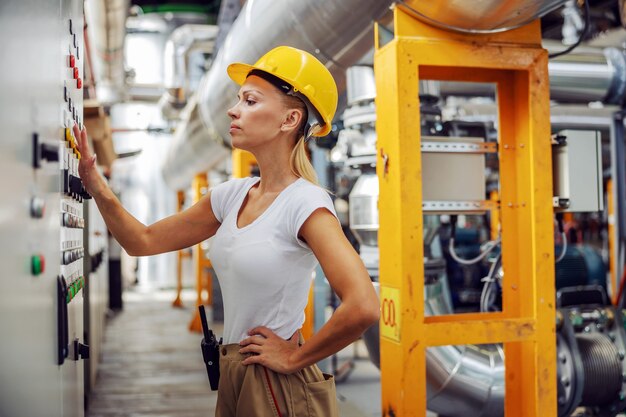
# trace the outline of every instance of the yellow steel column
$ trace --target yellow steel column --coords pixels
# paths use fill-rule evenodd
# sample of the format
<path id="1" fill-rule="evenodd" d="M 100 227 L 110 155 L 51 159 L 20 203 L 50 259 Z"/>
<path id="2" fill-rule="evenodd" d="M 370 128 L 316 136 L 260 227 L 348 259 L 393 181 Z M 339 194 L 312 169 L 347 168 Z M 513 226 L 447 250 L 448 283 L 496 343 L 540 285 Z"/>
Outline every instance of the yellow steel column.
<path id="1" fill-rule="evenodd" d="M 424 416 L 426 407 L 426 381 L 425 354 L 427 347 L 454 344 L 504 343 L 506 355 L 506 416 L 557 416 L 554 263 L 552 226 L 551 163 L 547 53 L 541 47 L 541 34 L 538 20 L 517 30 L 491 35 L 470 35 L 448 32 L 431 27 L 413 18 L 399 5 L 394 10 L 394 39 L 386 45 L 377 45 L 375 58 L 378 149 L 377 170 L 380 186 L 379 205 L 380 215 L 381 346 L 382 407 L 384 416 Z M 487 82 L 496 83 L 498 94 L 502 247 L 505 276 L 503 292 L 503 312 L 424 317 L 424 284 L 419 96 L 418 79 Z"/>
<path id="2" fill-rule="evenodd" d="M 496 206 L 490 213 L 490 240 L 496 240 L 500 233 L 500 208 L 497 206 L 499 202 L 499 195 L 497 191 L 492 191 L 490 194 L 490 200 L 493 201 Z"/>
<path id="3" fill-rule="evenodd" d="M 249 152 L 235 148 L 232 151 L 232 162 L 233 178 L 244 178 L 250 176 L 251 172 L 251 168 L 256 164 L 256 160 L 253 154 Z"/>
<path id="4" fill-rule="evenodd" d="M 611 297 L 613 305 L 616 305 L 617 301 L 619 285 L 616 269 L 617 260 L 615 248 L 615 214 L 613 198 L 613 187 L 612 180 L 609 179 L 606 184 L 607 204 L 608 230 L 609 267 L 610 274 L 610 279 Z"/>
<path id="5" fill-rule="evenodd" d="M 193 247 L 193 252 L 194 266 L 197 284 L 197 298 L 196 307 L 203 304 L 212 305 L 212 284 L 211 275 L 208 271 L 211 265 L 209 260 L 205 256 L 200 242 Z M 208 186 L 207 173 L 202 173 L 195 176 L 192 184 L 193 192 L 193 204 L 197 203 L 202 197 Z M 200 332 L 202 331 L 200 316 L 198 309 L 194 309 L 193 317 L 189 325 L 189 331 Z M 207 294 L 206 301 L 203 295 L 206 291 Z"/>
<path id="6" fill-rule="evenodd" d="M 421 189 L 420 116 L 419 110 L 417 65 L 419 57 L 414 49 L 406 48 L 404 42 L 397 40 L 376 51 L 375 62 L 377 124 L 377 172 L 380 185 L 379 204 L 379 236 L 381 299 L 381 360 L 382 406 L 383 415 L 391 417 L 424 415 L 426 407 L 425 383 L 426 379 L 425 360 L 425 346 L 421 339 L 424 331 L 424 289 L 422 202 Z"/>
<path id="7" fill-rule="evenodd" d="M 177 250 L 177 288 L 176 295 L 175 299 L 172 304 L 175 307 L 181 307 L 183 306 L 181 298 L 182 286 L 182 266 L 183 250 Z M 177 212 L 181 212 L 184 204 L 184 191 L 177 191 Z"/>

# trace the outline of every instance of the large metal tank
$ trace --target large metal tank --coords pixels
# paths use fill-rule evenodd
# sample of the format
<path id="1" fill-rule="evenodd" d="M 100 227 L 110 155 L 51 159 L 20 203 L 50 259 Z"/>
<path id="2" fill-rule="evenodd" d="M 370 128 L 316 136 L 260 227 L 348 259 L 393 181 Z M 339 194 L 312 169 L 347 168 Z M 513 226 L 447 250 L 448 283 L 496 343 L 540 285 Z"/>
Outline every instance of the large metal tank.
<path id="1" fill-rule="evenodd" d="M 396 2 L 403 6 L 416 17 L 430 24 L 449 30 L 474 33 L 485 33 L 505 31 L 522 26 L 552 11 L 565 4 L 568 0 L 497 0 L 463 1 L 433 0 L 429 1 L 417 0 L 401 0 Z"/>

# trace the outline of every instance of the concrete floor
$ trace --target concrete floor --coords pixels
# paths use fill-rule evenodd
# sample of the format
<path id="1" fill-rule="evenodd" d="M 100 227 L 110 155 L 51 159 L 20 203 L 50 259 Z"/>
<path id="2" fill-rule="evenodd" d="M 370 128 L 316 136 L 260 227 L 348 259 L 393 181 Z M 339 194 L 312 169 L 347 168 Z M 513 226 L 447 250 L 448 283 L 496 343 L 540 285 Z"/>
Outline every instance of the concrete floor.
<path id="1" fill-rule="evenodd" d="M 87 417 L 205 417 L 214 415 L 216 394 L 210 390 L 200 350 L 201 335 L 189 332 L 187 328 L 195 303 L 194 291 L 185 291 L 183 295 L 185 307 L 181 309 L 171 308 L 174 291 L 161 291 L 146 293 L 131 290 L 124 293 L 124 310 L 108 319 L 96 384 L 88 402 Z M 343 350 L 338 356 L 337 363 L 341 366 L 352 360 L 354 367 L 345 380 L 337 384 L 340 413 L 341 417 L 372 417 L 381 415 L 380 388 L 380 377 L 378 369 L 369 362 L 365 347 L 360 342 Z"/>

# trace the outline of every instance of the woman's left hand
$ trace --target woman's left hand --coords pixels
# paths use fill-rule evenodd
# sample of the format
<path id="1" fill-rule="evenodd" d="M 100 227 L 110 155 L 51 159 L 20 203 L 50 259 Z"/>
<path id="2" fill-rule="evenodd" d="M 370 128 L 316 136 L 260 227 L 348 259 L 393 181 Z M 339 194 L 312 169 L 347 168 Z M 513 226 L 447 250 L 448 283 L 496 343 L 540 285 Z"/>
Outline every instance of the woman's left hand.
<path id="1" fill-rule="evenodd" d="M 248 331 L 249 337 L 240 342 L 241 348 L 239 352 L 243 354 L 252 353 L 253 355 L 242 361 L 242 365 L 258 364 L 262 365 L 276 372 L 286 374 L 294 373 L 300 369 L 292 363 L 292 354 L 296 352 L 299 348 L 299 332 L 297 332 L 288 340 L 282 339 L 266 327 L 260 326 Z"/>

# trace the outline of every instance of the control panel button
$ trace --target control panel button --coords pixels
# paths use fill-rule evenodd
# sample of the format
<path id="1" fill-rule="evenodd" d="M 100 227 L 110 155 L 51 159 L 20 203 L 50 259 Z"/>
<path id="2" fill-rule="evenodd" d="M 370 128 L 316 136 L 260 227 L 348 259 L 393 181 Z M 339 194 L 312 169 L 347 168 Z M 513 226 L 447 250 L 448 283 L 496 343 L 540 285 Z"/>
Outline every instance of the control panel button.
<path id="1" fill-rule="evenodd" d="M 30 214 L 32 218 L 41 218 L 44 216 L 45 210 L 45 202 L 42 198 L 38 197 L 32 197 L 30 203 Z"/>
<path id="2" fill-rule="evenodd" d="M 70 54 L 68 63 L 70 68 L 75 68 L 76 64 L 75 60 L 75 56 L 72 54 Z"/>
<path id="3" fill-rule="evenodd" d="M 63 258 L 62 260 L 64 265 L 67 265 L 71 263 L 72 261 L 71 252 L 69 251 L 65 251 L 63 254 Z"/>
<path id="4" fill-rule="evenodd" d="M 37 276 L 45 272 L 45 259 L 43 255 L 39 254 L 31 256 L 31 271 L 32 275 Z"/>
<path id="5" fill-rule="evenodd" d="M 69 20 L 69 30 L 70 34 L 74 34 L 73 29 L 73 25 L 71 17 Z"/>
<path id="6" fill-rule="evenodd" d="M 77 79 L 77 88 L 80 89 L 82 88 L 82 80 L 79 76 Z"/>
<path id="7" fill-rule="evenodd" d="M 73 67 L 73 77 L 74 79 L 78 79 L 79 77 L 79 71 L 78 67 Z"/>

